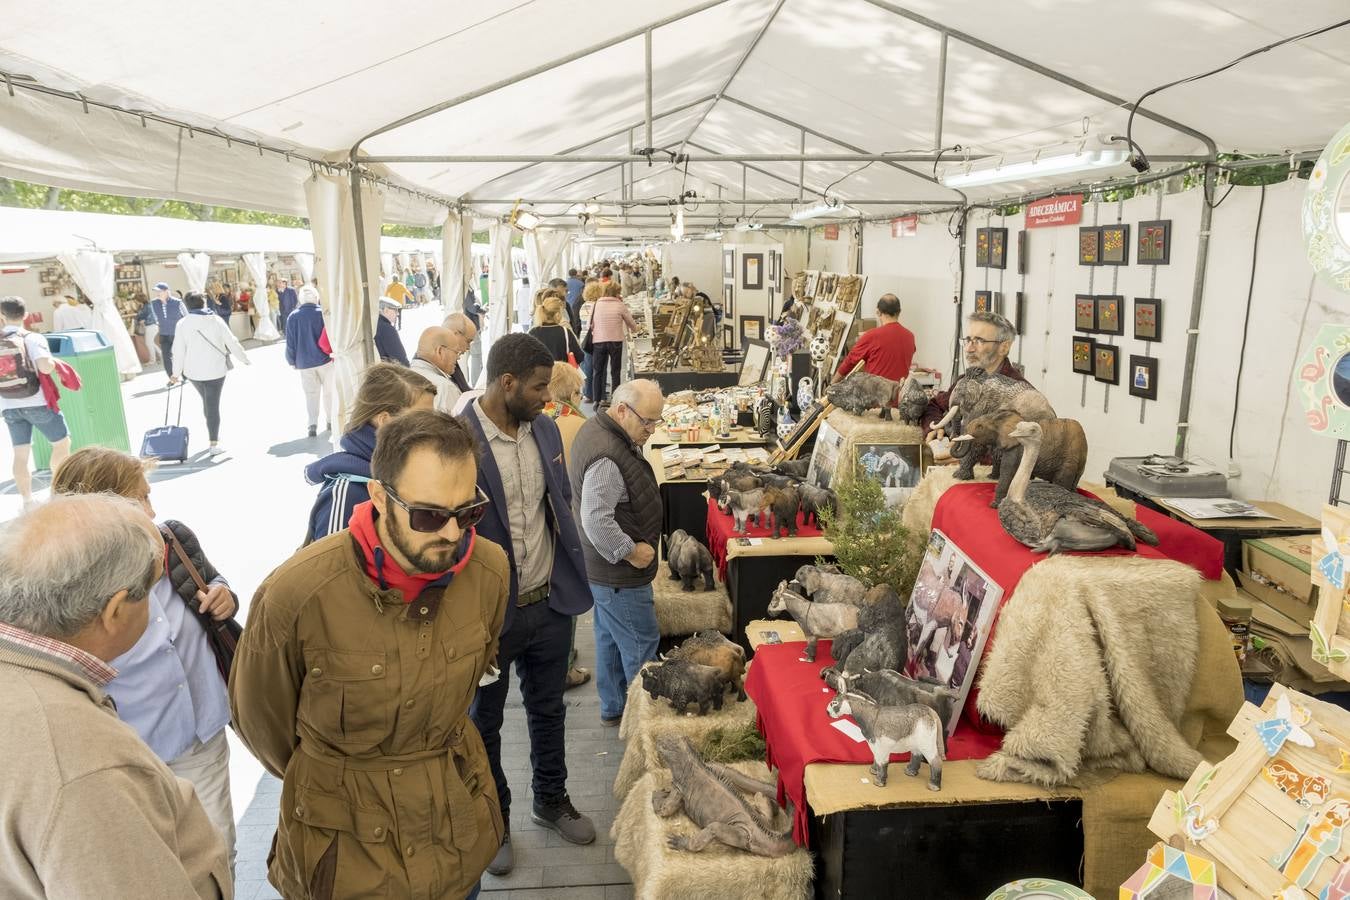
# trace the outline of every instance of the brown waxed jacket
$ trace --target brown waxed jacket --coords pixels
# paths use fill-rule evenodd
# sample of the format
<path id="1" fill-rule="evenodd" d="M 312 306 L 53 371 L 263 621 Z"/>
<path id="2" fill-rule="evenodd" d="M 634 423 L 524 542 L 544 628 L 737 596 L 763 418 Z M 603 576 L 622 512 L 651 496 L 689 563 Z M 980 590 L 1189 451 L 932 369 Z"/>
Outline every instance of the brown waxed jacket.
<path id="1" fill-rule="evenodd" d="M 241 738 L 271 773 L 284 779 L 279 824 L 269 861 L 269 880 L 286 898 L 464 898 L 500 847 L 504 825 L 483 742 L 466 714 L 489 661 L 494 660 L 508 594 L 507 556 L 497 544 L 477 536 L 469 561 L 445 588 L 427 587 L 418 599 L 406 605 L 397 591 L 381 589 L 365 574 L 361 552 L 346 529 L 310 544 L 272 573 L 255 594 L 228 686 L 235 725 Z"/>

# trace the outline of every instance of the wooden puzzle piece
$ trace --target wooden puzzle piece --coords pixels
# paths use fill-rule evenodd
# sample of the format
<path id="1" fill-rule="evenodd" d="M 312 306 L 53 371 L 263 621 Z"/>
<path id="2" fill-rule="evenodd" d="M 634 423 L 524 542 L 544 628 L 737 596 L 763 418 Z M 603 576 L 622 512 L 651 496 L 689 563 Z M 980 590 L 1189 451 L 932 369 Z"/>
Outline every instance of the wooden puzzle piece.
<path id="1" fill-rule="evenodd" d="M 1294 839 L 1286 850 L 1270 859 L 1271 865 L 1279 870 L 1296 885 L 1305 889 L 1309 886 L 1319 867 L 1329 858 L 1339 851 L 1345 827 L 1350 818 L 1350 800 L 1336 799 L 1322 809 L 1303 817 L 1300 821 Z"/>
<path id="2" fill-rule="evenodd" d="M 1320 805 L 1326 801 L 1329 795 L 1330 784 L 1325 777 L 1318 775 L 1306 775 L 1286 760 L 1281 758 L 1272 761 L 1261 770 L 1262 778 L 1301 805 L 1307 807 Z"/>

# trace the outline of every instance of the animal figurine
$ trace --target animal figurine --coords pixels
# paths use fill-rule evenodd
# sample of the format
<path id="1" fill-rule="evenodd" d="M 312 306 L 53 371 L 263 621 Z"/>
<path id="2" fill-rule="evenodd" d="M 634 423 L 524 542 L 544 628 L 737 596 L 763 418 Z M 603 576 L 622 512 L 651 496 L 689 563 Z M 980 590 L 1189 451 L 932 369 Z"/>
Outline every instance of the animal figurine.
<path id="1" fill-rule="evenodd" d="M 718 668 L 737 690 L 737 701 L 746 700 L 743 684 L 746 661 L 744 648 L 714 630 L 706 630 L 686 638 L 684 642 L 666 654 L 665 659 L 680 659 Z"/>
<path id="2" fill-rule="evenodd" d="M 816 528 L 823 528 L 824 524 L 820 515 L 823 510 L 833 517 L 838 511 L 838 498 L 836 493 L 829 489 L 825 489 L 803 482 L 798 487 L 801 498 L 801 504 L 803 515 L 803 524 L 810 525 L 814 522 Z"/>
<path id="3" fill-rule="evenodd" d="M 830 403 L 851 413 L 861 415 L 872 409 L 881 408 L 880 419 L 892 421 L 891 408 L 902 384 L 886 378 L 861 371 L 856 371 L 826 388 L 826 397 Z"/>
<path id="4" fill-rule="evenodd" d="M 902 706 L 881 706 L 876 700 L 859 693 L 848 692 L 838 694 L 828 703 L 827 712 L 832 718 L 851 716 L 859 728 L 873 754 L 874 761 L 871 770 L 876 786 L 886 786 L 888 760 L 893 753 L 910 753 L 910 759 L 904 774 L 917 777 L 922 762 L 927 762 L 930 768 L 929 791 L 940 791 L 942 767 L 944 758 L 944 725 L 934 710 L 919 703 Z"/>
<path id="5" fill-rule="evenodd" d="M 840 603 L 815 603 L 789 589 L 786 581 L 781 583 L 771 598 L 767 610 L 770 615 L 790 614 L 807 636 L 805 659 L 809 662 L 815 661 L 817 644 L 820 638 L 832 638 L 844 632 L 857 627 L 859 610 L 856 606 Z"/>
<path id="6" fill-rule="evenodd" d="M 995 497 L 991 505 L 996 507 L 1006 494 L 1022 454 L 1021 445 L 1011 437 L 1011 431 L 1023 419 L 1014 411 L 1005 410 L 982 416 L 967 423 L 965 433 L 953 439 L 952 454 L 961 458 L 970 453 L 978 457 L 989 451 L 993 462 L 993 477 L 997 482 Z M 1040 422 L 1043 432 L 1042 447 L 1032 476 L 1056 484 L 1069 490 L 1075 490 L 1086 466 L 1087 448 L 1086 436 L 1080 423 L 1071 419 L 1053 419 Z"/>
<path id="7" fill-rule="evenodd" d="M 796 850 L 790 827 L 782 833 L 773 829 L 772 815 L 773 805 L 765 804 L 759 809 L 747 802 L 743 794 L 754 794 L 775 802 L 777 790 L 775 785 L 757 781 L 729 767 L 704 761 L 687 736 L 667 732 L 659 735 L 655 741 L 658 754 L 671 773 L 671 789 L 654 791 L 652 798 L 653 811 L 665 819 L 683 811 L 701 830 L 692 836 L 672 835 L 667 842 L 671 849 L 700 853 L 715 842 L 764 857 L 782 857 Z"/>
<path id="8" fill-rule="evenodd" d="M 764 488 L 776 488 L 781 489 L 796 488 L 799 482 L 798 480 L 790 476 L 777 474 L 770 472 L 758 475 Z"/>
<path id="9" fill-rule="evenodd" d="M 996 373 L 988 373 L 980 367 L 973 367 L 951 388 L 949 412 L 934 426 L 959 435 L 965 432 L 964 424 L 984 415 L 1007 409 L 1017 412 L 1023 419 L 1037 421 L 1056 418 L 1056 414 L 1046 398 L 1027 383 Z M 971 480 L 974 476 L 973 467 L 985 454 L 955 449 L 953 454 L 961 453 L 959 466 L 953 477 L 961 480 Z M 955 421 L 962 423 L 961 428 L 947 428 Z"/>
<path id="10" fill-rule="evenodd" d="M 844 674 L 853 674 L 867 670 L 898 669 L 905 660 L 907 652 L 907 633 L 904 618 L 904 605 L 892 587 L 882 584 L 869 589 L 860 608 L 859 628 L 837 636 L 832 643 L 831 654 L 837 661 L 832 669 Z"/>
<path id="11" fill-rule="evenodd" d="M 704 545 L 689 535 L 681 528 L 672 533 L 668 541 L 667 552 L 667 560 L 671 574 L 671 580 L 681 580 L 683 592 L 693 592 L 694 584 L 699 575 L 703 576 L 705 592 L 715 590 L 712 555 Z"/>
<path id="12" fill-rule="evenodd" d="M 730 510 L 734 521 L 734 529 L 743 534 L 748 534 L 747 519 L 755 515 L 762 526 L 767 520 L 765 516 L 768 505 L 764 489 L 757 488 L 749 491 L 730 490 L 724 493 L 718 507 L 725 511 Z"/>
<path id="13" fill-rule="evenodd" d="M 955 690 L 944 686 L 911 679 L 892 669 L 883 669 L 852 674 L 846 674 L 828 668 L 822 671 L 822 676 L 826 683 L 838 693 L 862 693 L 874 699 L 883 706 L 902 706 L 916 703 L 930 707 L 936 712 L 943 723 L 953 723 L 957 705 L 958 694 Z"/>
<path id="14" fill-rule="evenodd" d="M 803 591 L 813 602 L 836 603 L 845 603 L 855 606 L 862 606 L 866 601 L 867 588 L 856 578 L 836 572 L 828 572 L 817 566 L 809 564 L 799 567 L 794 577 L 794 582 L 801 585 Z"/>
<path id="15" fill-rule="evenodd" d="M 899 418 L 908 425 L 918 425 L 927 409 L 930 398 L 928 393 L 911 374 L 903 383 L 899 392 L 898 409 Z"/>
<path id="16" fill-rule="evenodd" d="M 781 533 L 785 528 L 789 537 L 796 537 L 798 528 L 797 521 L 800 505 L 800 496 L 796 489 L 790 487 L 764 487 L 763 492 L 764 503 L 771 509 L 773 514 L 772 537 L 776 539 L 782 536 Z"/>
<path id="17" fill-rule="evenodd" d="M 643 688 L 654 698 L 666 698 L 676 714 L 683 713 L 690 704 L 697 704 L 699 715 L 706 715 L 710 707 L 721 710 L 724 696 L 731 683 L 721 669 L 681 659 L 676 659 L 646 666 L 640 672 Z"/>
<path id="18" fill-rule="evenodd" d="M 809 470 L 810 457 L 800 459 L 783 461 L 774 466 L 774 472 L 799 480 L 805 479 Z"/>
<path id="19" fill-rule="evenodd" d="M 1156 546 L 1159 539 L 1149 528 L 1120 514 L 1103 502 L 1046 482 L 1032 482 L 1031 477 L 1039 452 L 1042 434 L 1041 424 L 1033 421 L 1022 421 L 1009 434 L 1022 445 L 1023 453 L 1007 494 L 998 507 L 999 520 L 1008 534 L 1036 552 L 1053 554 L 1063 550 L 1087 551 L 1108 549 L 1119 545 L 1134 550 L 1138 540 Z"/>

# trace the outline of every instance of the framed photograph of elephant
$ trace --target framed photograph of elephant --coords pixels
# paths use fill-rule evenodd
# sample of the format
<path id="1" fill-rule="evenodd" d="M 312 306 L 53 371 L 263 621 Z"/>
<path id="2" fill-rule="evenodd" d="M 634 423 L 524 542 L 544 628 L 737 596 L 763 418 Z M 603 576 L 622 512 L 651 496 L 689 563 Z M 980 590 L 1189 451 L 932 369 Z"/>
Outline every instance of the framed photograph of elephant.
<path id="1" fill-rule="evenodd" d="M 887 506 L 900 507 L 906 503 L 921 478 L 921 453 L 919 444 L 882 444 L 860 443 L 855 445 L 856 458 L 859 467 L 871 478 L 881 483 Z"/>

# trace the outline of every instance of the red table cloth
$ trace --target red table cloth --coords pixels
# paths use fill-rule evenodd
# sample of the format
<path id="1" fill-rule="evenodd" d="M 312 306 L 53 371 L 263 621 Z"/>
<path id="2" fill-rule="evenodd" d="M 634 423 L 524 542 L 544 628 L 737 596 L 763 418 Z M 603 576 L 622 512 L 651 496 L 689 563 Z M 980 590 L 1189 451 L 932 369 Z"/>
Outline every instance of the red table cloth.
<path id="1" fill-rule="evenodd" d="M 707 542 L 718 570 L 719 581 L 727 582 L 727 546 L 729 540 L 745 536 L 773 540 L 771 530 L 766 527 L 751 525 L 746 535 L 734 531 L 735 523 L 730 511 L 725 513 L 718 509 L 716 501 L 709 499 L 708 504 L 707 527 Z M 802 515 L 799 511 L 797 537 L 820 537 L 823 533 L 818 527 L 802 524 Z"/>
<path id="2" fill-rule="evenodd" d="M 819 678 L 820 670 L 833 664 L 828 640 L 819 642 L 816 663 L 802 662 L 804 642 L 759 646 L 744 687 L 757 706 L 759 727 L 766 740 L 769 764 L 779 770 L 779 799 L 790 798 L 794 806 L 794 839 L 803 846 L 807 845 L 808 825 L 804 779 L 805 766 L 814 762 L 871 764 L 872 756 L 865 743 L 856 743 L 833 727 L 825 709 L 834 694 Z M 931 527 L 946 534 L 971 561 L 1003 589 L 1002 602 L 1007 602 L 1027 568 L 1048 557 L 1021 545 L 1003 530 L 991 503 L 995 486 L 991 483 L 960 484 L 946 491 L 938 502 Z M 1141 544 L 1135 554 L 1146 558 L 1171 559 L 1190 564 L 1212 581 L 1222 573 L 1223 544 L 1190 526 L 1139 507 L 1139 519 L 1159 534 L 1159 548 Z M 978 680 L 965 705 L 962 718 L 947 744 L 947 759 L 984 759 L 1001 747 L 1002 731 L 979 717 L 976 711 Z M 709 535 L 711 544 L 714 514 L 730 521 L 713 507 L 709 507 Z M 1084 555 L 1131 555 L 1131 551 L 1119 549 Z M 891 761 L 906 761 L 908 754 L 896 754 Z M 988 653 L 994 639 L 992 632 L 983 652 Z M 725 534 L 721 546 L 725 559 Z"/>

